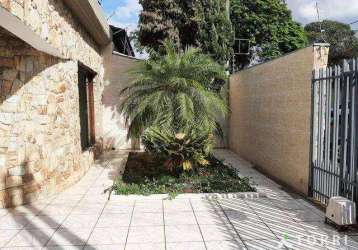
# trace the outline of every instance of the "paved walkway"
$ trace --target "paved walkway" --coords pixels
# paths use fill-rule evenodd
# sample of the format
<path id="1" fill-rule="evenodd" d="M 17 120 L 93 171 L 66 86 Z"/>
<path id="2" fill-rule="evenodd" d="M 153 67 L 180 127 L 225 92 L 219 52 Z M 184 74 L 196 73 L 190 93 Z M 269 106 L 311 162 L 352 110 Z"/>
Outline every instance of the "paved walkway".
<path id="1" fill-rule="evenodd" d="M 125 152 L 108 154 L 104 160 L 91 169 L 81 181 L 68 190 L 48 200 L 10 210 L 0 210 L 0 249 L 111 249 L 116 250 L 127 249 L 153 249 L 197 250 L 206 249 L 213 250 L 256 249 L 358 249 L 358 245 L 355 241 L 358 236 L 351 235 L 345 239 L 345 234 L 339 234 L 332 228 L 323 223 L 324 214 L 305 200 L 291 195 L 281 190 L 280 186 L 256 171 L 248 164 L 229 151 L 221 150 L 216 152 L 217 156 L 224 159 L 233 166 L 239 168 L 243 176 L 251 176 L 256 183 L 258 191 L 266 193 L 269 198 L 243 199 L 230 199 L 208 200 L 200 198 L 200 195 L 181 195 L 173 200 L 164 200 L 162 195 L 143 197 L 136 196 L 126 197 L 113 195 L 110 201 L 106 201 L 108 196 L 102 192 L 113 183 L 113 179 L 122 169 Z"/>

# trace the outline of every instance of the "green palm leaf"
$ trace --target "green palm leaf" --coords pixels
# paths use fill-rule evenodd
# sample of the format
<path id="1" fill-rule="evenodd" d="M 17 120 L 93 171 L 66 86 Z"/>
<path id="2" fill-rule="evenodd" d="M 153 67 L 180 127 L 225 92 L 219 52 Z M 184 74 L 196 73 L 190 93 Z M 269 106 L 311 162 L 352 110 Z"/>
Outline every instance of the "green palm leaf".
<path id="1" fill-rule="evenodd" d="M 167 41 L 163 45 L 166 52 L 165 56 L 156 55 L 151 59 L 139 63 L 130 73 L 134 79 L 129 86 L 123 89 L 120 94 L 121 98 L 120 110 L 123 114 L 128 126 L 128 138 L 140 137 L 145 129 L 154 126 L 171 130 L 175 133 L 180 132 L 185 132 L 195 126 L 211 133 L 220 131 L 217 125 L 219 117 L 223 117 L 228 111 L 225 100 L 217 93 L 210 90 L 211 85 L 215 79 L 227 80 L 227 76 L 223 67 L 213 61 L 210 56 L 202 54 L 198 49 L 189 47 L 184 51 L 180 51 L 176 50 L 173 44 Z"/>

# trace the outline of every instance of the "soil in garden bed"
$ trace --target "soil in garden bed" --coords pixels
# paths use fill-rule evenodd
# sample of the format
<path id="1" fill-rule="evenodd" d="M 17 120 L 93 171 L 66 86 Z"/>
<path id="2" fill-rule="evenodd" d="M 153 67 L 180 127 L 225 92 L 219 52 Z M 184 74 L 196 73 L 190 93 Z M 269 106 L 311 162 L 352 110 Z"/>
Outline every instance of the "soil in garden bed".
<path id="1" fill-rule="evenodd" d="M 144 195 L 168 193 L 170 194 L 187 193 L 218 193 L 241 192 L 251 192 L 256 190 L 251 187 L 247 178 L 239 178 L 238 171 L 226 165 L 221 161 L 212 156 L 208 158 L 210 164 L 199 168 L 195 171 L 187 172 L 174 172 L 167 169 L 163 164 L 164 160 L 153 156 L 144 152 L 130 152 L 123 176 L 123 177 L 117 181 L 115 188 L 117 194 L 140 194 Z"/>

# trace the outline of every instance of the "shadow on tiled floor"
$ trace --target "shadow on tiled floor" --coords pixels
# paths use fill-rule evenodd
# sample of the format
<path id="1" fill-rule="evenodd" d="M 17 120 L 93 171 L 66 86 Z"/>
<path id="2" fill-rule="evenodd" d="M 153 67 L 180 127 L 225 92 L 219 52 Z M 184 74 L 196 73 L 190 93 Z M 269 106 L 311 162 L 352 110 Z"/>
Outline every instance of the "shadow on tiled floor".
<path id="1" fill-rule="evenodd" d="M 291 196 L 282 190 L 280 186 L 259 173 L 248 164 L 229 151 L 218 151 L 219 156 L 225 159 L 235 167 L 239 168 L 242 175 L 254 177 L 258 184 L 257 189 L 269 193 L 268 198 L 206 200 L 194 195 L 185 196 L 172 200 L 163 200 L 161 195 L 146 197 L 134 196 L 130 198 L 113 195 L 111 201 L 102 191 L 112 185 L 114 177 L 123 171 L 123 160 L 126 156 L 126 152 L 112 152 L 104 157 L 96 167 L 91 168 L 85 177 L 78 183 L 62 193 L 47 200 L 9 210 L 0 210 L 0 249 L 7 249 L 131 249 L 152 249 L 197 250 L 204 249 L 217 250 L 258 249 L 262 250 L 271 249 L 358 249 L 357 236 L 337 233 L 333 228 L 323 223 L 324 213 L 303 199 Z"/>

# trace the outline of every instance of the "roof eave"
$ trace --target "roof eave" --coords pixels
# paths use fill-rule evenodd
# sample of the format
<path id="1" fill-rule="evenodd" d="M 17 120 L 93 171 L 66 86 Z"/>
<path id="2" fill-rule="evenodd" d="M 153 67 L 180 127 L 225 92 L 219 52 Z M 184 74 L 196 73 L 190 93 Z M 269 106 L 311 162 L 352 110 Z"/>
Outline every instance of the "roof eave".
<path id="1" fill-rule="evenodd" d="M 64 0 L 64 1 L 78 19 L 99 46 L 103 47 L 107 45 L 111 42 L 111 35 L 109 26 L 107 20 L 103 11 L 97 0 Z"/>

